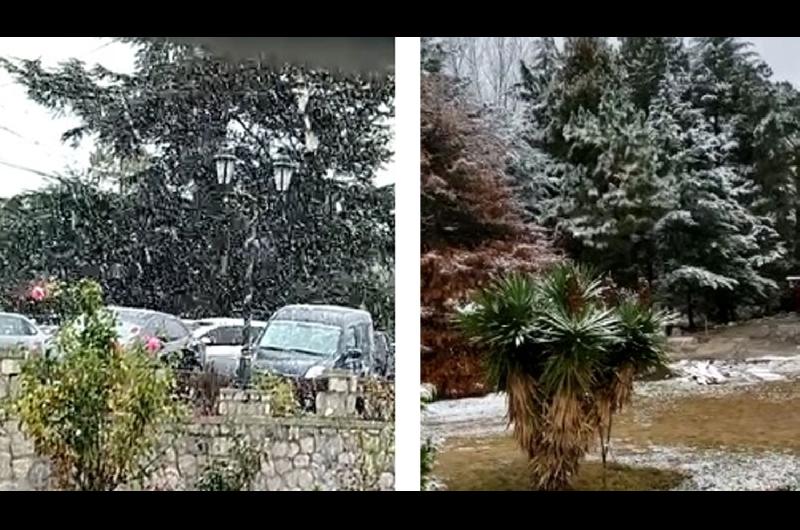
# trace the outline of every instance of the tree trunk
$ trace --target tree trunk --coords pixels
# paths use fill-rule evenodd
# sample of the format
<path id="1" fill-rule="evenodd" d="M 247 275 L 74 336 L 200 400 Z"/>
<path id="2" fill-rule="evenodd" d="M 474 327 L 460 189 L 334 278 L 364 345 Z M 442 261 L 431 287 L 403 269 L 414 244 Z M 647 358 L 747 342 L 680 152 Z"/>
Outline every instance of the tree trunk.
<path id="1" fill-rule="evenodd" d="M 687 312 L 688 324 L 690 329 L 694 329 L 693 307 L 692 294 L 690 290 L 687 293 Z"/>

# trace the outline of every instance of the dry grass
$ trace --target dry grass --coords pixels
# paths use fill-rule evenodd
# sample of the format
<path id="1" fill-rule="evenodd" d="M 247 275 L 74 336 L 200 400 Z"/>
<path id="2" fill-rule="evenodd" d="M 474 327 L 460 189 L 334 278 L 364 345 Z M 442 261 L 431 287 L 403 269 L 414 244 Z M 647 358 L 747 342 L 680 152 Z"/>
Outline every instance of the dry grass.
<path id="1" fill-rule="evenodd" d="M 449 490 L 517 491 L 530 489 L 527 460 L 510 437 L 495 437 L 456 441 L 447 445 L 438 457 L 433 474 L 446 485 Z M 606 487 L 603 487 L 602 468 L 600 462 L 585 462 L 581 466 L 578 476 L 573 485 L 574 490 L 594 491 L 606 489 L 620 491 L 667 490 L 674 487 L 686 477 L 675 471 L 641 467 L 632 467 L 613 464 L 608 467 Z"/>
<path id="2" fill-rule="evenodd" d="M 800 453 L 800 381 L 770 383 L 745 387 L 734 393 L 685 397 L 667 401 L 659 401 L 653 398 L 637 398 L 627 411 L 615 418 L 612 440 L 614 444 L 641 448 L 651 445 L 682 446 L 734 450 L 758 451 L 767 450 Z M 528 490 L 527 460 L 509 435 L 489 438 L 450 439 L 440 453 L 434 471 L 435 475 L 452 490 Z M 673 488 L 684 476 L 675 471 L 612 465 L 607 476 L 607 490 L 660 490 Z M 578 490 L 602 490 L 602 468 L 598 461 L 582 463 L 574 488 Z"/>
<path id="3" fill-rule="evenodd" d="M 660 403 L 652 399 L 638 399 L 615 421 L 613 438 L 624 443 L 642 446 L 651 444 L 666 445 L 683 445 L 692 447 L 761 450 L 779 450 L 800 451 L 800 381 L 770 383 L 744 388 L 740 391 L 716 396 L 710 395 L 687 397 Z"/>

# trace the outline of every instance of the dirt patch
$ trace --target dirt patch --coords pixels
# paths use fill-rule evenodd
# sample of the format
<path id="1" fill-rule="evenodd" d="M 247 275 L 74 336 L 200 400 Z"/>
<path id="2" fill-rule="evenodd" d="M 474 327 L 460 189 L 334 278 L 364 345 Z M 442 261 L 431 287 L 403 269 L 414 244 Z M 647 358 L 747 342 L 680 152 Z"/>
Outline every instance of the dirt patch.
<path id="1" fill-rule="evenodd" d="M 510 437 L 504 436 L 469 440 L 464 444 L 454 439 L 444 447 L 434 468 L 434 475 L 450 490 L 462 491 L 471 490 L 496 491 L 511 491 L 530 490 L 527 460 Z M 617 464 L 609 465 L 606 475 L 606 484 L 604 488 L 602 465 L 598 462 L 584 462 L 573 486 L 574 490 L 594 491 L 606 489 L 618 491 L 669 490 L 681 483 L 687 476 L 677 471 Z"/>
<path id="2" fill-rule="evenodd" d="M 766 383 L 739 388 L 737 392 L 720 395 L 686 396 L 666 401 L 649 398 L 636 398 L 633 404 L 614 422 L 614 439 L 622 443 L 643 446 L 651 444 L 664 445 L 681 445 L 695 447 L 758 450 L 786 450 L 800 453 L 800 380 Z"/>
<path id="3" fill-rule="evenodd" d="M 674 489 L 691 473 L 692 479 L 684 489 L 771 489 L 796 479 L 785 474 L 796 468 L 800 453 L 800 381 L 792 380 L 732 387 L 724 394 L 679 395 L 673 398 L 638 396 L 624 413 L 615 418 L 611 453 L 629 465 L 615 465 L 607 474 L 607 490 Z M 528 490 L 527 462 L 507 433 L 485 437 L 469 437 L 463 425 L 457 432 L 461 438 L 449 438 L 439 453 L 434 473 L 449 489 L 506 490 Z M 583 464 L 574 489 L 593 490 L 602 489 L 602 470 L 595 453 Z M 487 401 L 480 409 L 502 404 L 502 400 Z"/>

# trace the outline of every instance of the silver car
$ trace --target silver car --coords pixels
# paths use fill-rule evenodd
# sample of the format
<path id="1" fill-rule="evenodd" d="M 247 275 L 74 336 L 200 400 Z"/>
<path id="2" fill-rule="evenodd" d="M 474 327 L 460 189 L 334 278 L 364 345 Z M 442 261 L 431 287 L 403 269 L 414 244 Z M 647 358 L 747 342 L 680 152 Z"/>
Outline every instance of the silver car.
<path id="1" fill-rule="evenodd" d="M 178 317 L 168 314 L 145 309 L 112 306 L 107 308 L 114 313 L 117 319 L 117 332 L 122 344 L 129 344 L 138 341 L 146 342 L 149 338 L 156 337 L 161 343 L 161 349 L 159 355 L 163 357 L 175 353 L 181 354 L 191 367 L 202 367 L 205 363 L 205 345 L 194 337 L 188 328 Z"/>
<path id="2" fill-rule="evenodd" d="M 26 359 L 32 356 L 41 355 L 45 352 L 48 336 L 39 329 L 33 321 L 23 315 L 14 313 L 0 313 L 0 351 L 23 351 Z"/>

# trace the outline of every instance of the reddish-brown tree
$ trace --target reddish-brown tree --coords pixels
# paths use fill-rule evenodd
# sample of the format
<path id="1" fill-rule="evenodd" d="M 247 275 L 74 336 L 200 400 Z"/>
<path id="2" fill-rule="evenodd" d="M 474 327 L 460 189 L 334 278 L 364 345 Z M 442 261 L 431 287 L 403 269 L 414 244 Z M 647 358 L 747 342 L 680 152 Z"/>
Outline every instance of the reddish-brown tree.
<path id="1" fill-rule="evenodd" d="M 455 309 L 466 302 L 470 294 L 495 274 L 513 271 L 538 271 L 559 259 L 542 230 L 524 222 L 522 208 L 515 199 L 504 171 L 504 146 L 482 123 L 478 112 L 456 94 L 451 80 L 438 74 L 423 75 L 421 98 L 421 196 L 422 210 L 421 229 L 422 381 L 434 383 L 443 397 L 461 397 L 489 392 L 484 381 L 479 353 L 453 326 L 452 320 Z"/>

